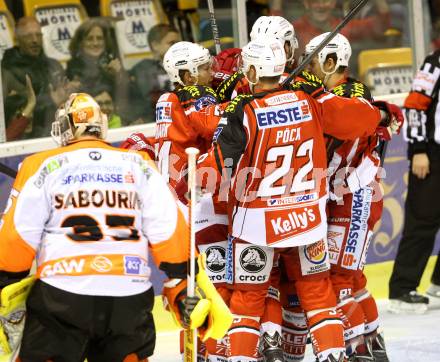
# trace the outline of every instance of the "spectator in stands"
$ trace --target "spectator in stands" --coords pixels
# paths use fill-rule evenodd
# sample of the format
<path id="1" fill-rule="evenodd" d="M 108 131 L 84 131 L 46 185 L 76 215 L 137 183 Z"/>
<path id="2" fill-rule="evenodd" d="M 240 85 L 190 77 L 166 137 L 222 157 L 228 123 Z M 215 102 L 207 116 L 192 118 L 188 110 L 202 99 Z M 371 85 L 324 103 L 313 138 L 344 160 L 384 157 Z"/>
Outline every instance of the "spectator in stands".
<path id="1" fill-rule="evenodd" d="M 32 129 L 30 122 L 36 105 L 36 98 L 30 77 L 26 74 L 26 95 L 25 99 L 14 90 L 12 90 L 6 99 L 5 108 L 6 130 L 6 141 L 12 141 L 24 138 Z M 21 109 L 20 113 L 16 113 L 16 109 Z M 23 99 L 25 102 L 23 105 Z"/>
<path id="2" fill-rule="evenodd" d="M 296 33 L 299 34 L 299 56 L 303 53 L 305 45 L 313 38 L 319 34 L 333 30 L 341 20 L 334 13 L 337 2 L 336 0 L 302 0 L 306 11 L 302 17 L 293 22 Z M 361 19 L 353 19 L 341 30 L 341 34 L 345 35 L 351 42 L 370 38 L 376 36 L 381 36 L 388 27 L 389 21 L 389 9 L 386 0 L 374 0 L 376 7 L 377 15 Z"/>
<path id="3" fill-rule="evenodd" d="M 93 18 L 85 21 L 78 27 L 70 43 L 69 48 L 71 54 L 71 58 L 67 64 L 67 77 L 71 80 L 75 80 L 80 82 L 80 87 L 79 91 L 91 94 L 96 94 L 99 89 L 107 88 L 115 102 L 117 108 L 123 113 L 129 108 L 128 99 L 128 92 L 129 82 L 127 73 L 122 66 L 116 41 L 114 30 L 109 22 L 101 18 Z"/>
<path id="4" fill-rule="evenodd" d="M 145 59 L 135 65 L 130 72 L 132 83 L 132 89 L 133 97 L 131 97 L 136 105 L 133 109 L 134 115 L 130 118 L 142 118 L 146 122 L 155 122 L 155 106 L 160 95 L 167 91 L 172 91 L 172 85 L 166 72 L 163 67 L 162 62 L 164 56 L 170 46 L 180 41 L 180 36 L 177 30 L 173 26 L 166 24 L 157 24 L 150 29 L 147 40 L 153 55 L 153 59 Z"/>
<path id="5" fill-rule="evenodd" d="M 98 90 L 96 94 L 91 94 L 95 100 L 99 105 L 102 112 L 107 115 L 108 121 L 108 128 L 118 128 L 122 126 L 122 121 L 120 116 L 116 112 L 113 100 L 111 94 L 107 89 L 103 88 L 103 89 Z"/>
<path id="6" fill-rule="evenodd" d="M 24 17 L 18 20 L 15 30 L 16 46 L 6 50 L 1 63 L 4 100 L 6 112 L 6 123 L 8 130 L 14 130 L 10 136 L 14 139 L 49 136 L 54 113 L 57 108 L 67 97 L 67 93 L 74 90 L 74 83 L 65 83 L 64 70 L 59 62 L 46 56 L 43 50 L 41 28 L 37 20 L 32 17 Z M 26 77 L 30 78 L 32 88 L 36 98 L 35 106 L 29 107 L 30 92 Z M 28 122 L 23 122 L 25 117 Z"/>

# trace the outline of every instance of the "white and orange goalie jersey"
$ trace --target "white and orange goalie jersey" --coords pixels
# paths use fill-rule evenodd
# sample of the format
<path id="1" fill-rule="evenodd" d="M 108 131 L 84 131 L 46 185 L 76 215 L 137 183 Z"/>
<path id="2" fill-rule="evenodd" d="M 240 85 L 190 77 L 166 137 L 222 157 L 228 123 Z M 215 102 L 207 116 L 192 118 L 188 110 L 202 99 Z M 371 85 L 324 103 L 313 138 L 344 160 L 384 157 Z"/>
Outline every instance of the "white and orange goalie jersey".
<path id="1" fill-rule="evenodd" d="M 126 296 L 141 293 L 150 288 L 149 249 L 158 266 L 168 274 L 176 276 L 179 270 L 184 270 L 188 259 L 188 232 L 187 225 L 168 187 L 146 154 L 130 152 L 113 147 L 102 141 L 94 140 L 83 140 L 64 147 L 32 155 L 24 160 L 14 184 L 0 231 L 0 270 L 15 273 L 29 270 L 35 257 L 37 262 L 37 277 L 46 283 L 60 289 L 77 294 L 109 296 Z"/>

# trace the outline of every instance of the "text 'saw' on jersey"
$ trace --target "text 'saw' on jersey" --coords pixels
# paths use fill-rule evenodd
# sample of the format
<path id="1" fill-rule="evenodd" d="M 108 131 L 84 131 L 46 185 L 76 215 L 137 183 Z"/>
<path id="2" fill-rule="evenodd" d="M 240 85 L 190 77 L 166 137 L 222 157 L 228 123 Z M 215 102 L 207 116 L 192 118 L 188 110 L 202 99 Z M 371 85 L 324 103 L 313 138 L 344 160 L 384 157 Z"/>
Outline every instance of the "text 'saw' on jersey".
<path id="1" fill-rule="evenodd" d="M 126 296 L 142 293 L 151 288 L 149 260 L 149 249 L 157 265 L 171 278 L 186 278 L 186 266 L 188 259 L 188 227 L 168 187 L 155 167 L 153 161 L 144 153 L 135 153 L 113 147 L 103 141 L 93 140 L 83 140 L 63 147 L 29 156 L 23 161 L 13 186 L 0 231 L 0 273 L 16 273 L 30 270 L 34 258 L 37 264 L 37 277 L 46 283 L 60 289 L 77 294 L 103 296 Z"/>
<path id="2" fill-rule="evenodd" d="M 417 73 L 413 81 L 411 90 L 404 103 L 404 116 L 405 118 L 403 134 L 404 139 L 408 142 L 408 151 L 410 155 L 420 153 L 428 153 L 428 143 L 440 145 L 440 100 L 439 96 L 440 86 L 440 48 L 426 57 L 421 67 Z"/>
<path id="3" fill-rule="evenodd" d="M 188 118 L 191 113 L 200 111 L 210 105 L 216 104 L 216 94 L 211 88 L 203 86 L 187 86 L 176 91 L 163 94 L 159 99 L 156 108 L 156 122 L 155 145 L 156 160 L 160 171 L 166 181 L 174 188 L 175 188 L 180 178 L 182 170 L 187 162 L 187 156 L 184 150 L 189 147 L 195 147 L 203 151 L 209 147 L 210 140 L 205 139 L 200 131 L 205 127 L 197 125 L 195 120 Z M 213 125 L 211 135 L 217 126 Z M 207 130 L 206 133 L 211 131 Z"/>
<path id="4" fill-rule="evenodd" d="M 233 236 L 254 244 L 275 247 L 288 247 L 314 243 L 326 237 L 326 214 L 325 210 L 327 198 L 326 175 L 327 161 L 324 137 L 324 132 L 340 139 L 353 139 L 373 134 L 381 119 L 380 111 L 362 98 L 347 99 L 322 91 L 314 98 L 301 90 L 295 91 L 278 89 L 269 92 L 238 96 L 227 107 L 213 138 L 213 146 L 208 153 L 199 158 L 198 168 L 209 172 L 216 171 L 216 183 L 230 182 L 227 193 L 224 197 L 228 202 L 228 214 L 230 218 L 230 232 Z M 212 188 L 208 181 L 209 177 L 199 174 L 199 181 L 205 187 Z"/>

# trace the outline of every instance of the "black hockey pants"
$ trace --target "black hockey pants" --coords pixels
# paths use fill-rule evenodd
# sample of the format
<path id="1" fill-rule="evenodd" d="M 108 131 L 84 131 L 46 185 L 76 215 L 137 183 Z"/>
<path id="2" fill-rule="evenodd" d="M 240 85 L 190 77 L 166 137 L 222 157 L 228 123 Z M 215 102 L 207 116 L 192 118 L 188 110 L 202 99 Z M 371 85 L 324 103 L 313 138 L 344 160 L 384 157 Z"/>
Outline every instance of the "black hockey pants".
<path id="1" fill-rule="evenodd" d="M 35 284 L 27 300 L 27 314 L 20 353 L 20 362 L 44 362 L 48 360 L 55 362 L 83 362 L 86 357 L 89 362 L 122 362 L 127 355 L 135 353 L 140 360 L 152 355 L 155 347 L 155 328 L 152 313 L 154 298 L 153 287 L 143 293 L 131 296 L 121 297 L 108 297 L 73 294 L 51 286 L 38 280 Z"/>
<path id="2" fill-rule="evenodd" d="M 403 233 L 398 249 L 393 271 L 389 283 L 389 298 L 397 298 L 417 288 L 419 284 L 429 258 L 433 251 L 436 233 L 440 228 L 440 152 L 436 151 L 429 154 L 430 164 L 430 172 L 424 180 L 417 178 L 411 171 L 410 165 L 407 199 L 405 203 L 405 219 Z M 438 257 L 432 277 L 432 282 L 440 286 L 440 257 Z"/>

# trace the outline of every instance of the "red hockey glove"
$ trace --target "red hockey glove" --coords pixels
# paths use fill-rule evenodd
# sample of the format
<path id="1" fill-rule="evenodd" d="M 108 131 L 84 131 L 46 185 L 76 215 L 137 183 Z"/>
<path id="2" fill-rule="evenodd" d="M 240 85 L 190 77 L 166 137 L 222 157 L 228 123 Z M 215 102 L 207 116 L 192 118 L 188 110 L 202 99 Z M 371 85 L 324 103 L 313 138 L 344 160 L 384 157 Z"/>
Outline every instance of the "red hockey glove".
<path id="1" fill-rule="evenodd" d="M 154 138 L 152 137 L 147 138 L 141 133 L 132 133 L 120 146 L 120 148 L 147 152 L 150 157 L 154 160 L 155 156 L 154 147 Z"/>
<path id="2" fill-rule="evenodd" d="M 214 57 L 213 66 L 212 68 L 214 73 L 212 84 L 212 88 L 216 89 L 221 82 L 229 77 L 238 70 L 239 58 L 240 53 L 241 55 L 241 48 L 230 48 L 224 50 Z"/>
<path id="3" fill-rule="evenodd" d="M 404 119 L 403 114 L 400 108 L 393 104 L 383 101 L 375 101 L 371 103 L 377 107 L 383 112 L 385 113 L 385 116 L 376 130 L 376 134 L 378 135 L 381 140 L 389 141 L 394 134 L 399 134 L 403 124 Z"/>

